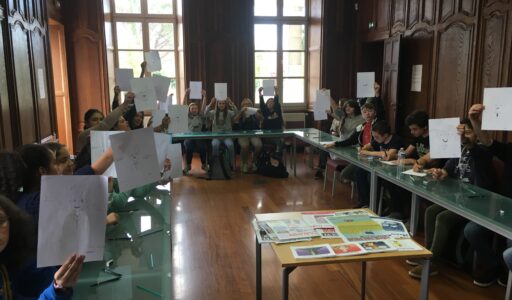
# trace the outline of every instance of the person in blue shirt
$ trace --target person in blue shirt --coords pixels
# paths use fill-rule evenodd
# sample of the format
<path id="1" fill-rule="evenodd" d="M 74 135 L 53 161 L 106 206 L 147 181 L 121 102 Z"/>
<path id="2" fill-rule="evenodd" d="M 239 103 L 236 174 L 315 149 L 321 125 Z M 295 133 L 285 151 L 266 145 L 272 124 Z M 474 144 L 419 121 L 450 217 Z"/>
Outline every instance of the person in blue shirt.
<path id="1" fill-rule="evenodd" d="M 37 269 L 30 266 L 30 261 L 33 254 L 33 234 L 31 218 L 16 207 L 10 199 L 0 195 L 0 300 L 7 300 L 25 298 L 36 298 L 42 300 L 64 300 L 71 299 L 73 292 L 73 287 L 78 280 L 85 257 L 81 255 L 71 255 L 66 261 L 53 275 L 53 281 L 48 282 L 48 268 Z M 40 291 L 35 291 L 34 287 L 43 285 Z"/>

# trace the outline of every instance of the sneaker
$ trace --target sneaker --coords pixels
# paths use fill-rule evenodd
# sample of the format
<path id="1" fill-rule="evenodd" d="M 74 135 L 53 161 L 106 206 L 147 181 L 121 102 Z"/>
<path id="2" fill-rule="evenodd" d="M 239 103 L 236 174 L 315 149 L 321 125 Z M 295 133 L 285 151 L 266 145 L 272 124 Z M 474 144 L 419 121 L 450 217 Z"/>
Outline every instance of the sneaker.
<path id="1" fill-rule="evenodd" d="M 496 282 L 497 278 L 497 277 L 493 271 L 489 271 L 491 272 L 487 272 L 481 276 L 473 280 L 473 284 L 480 287 L 488 287 L 492 285 Z"/>
<path id="2" fill-rule="evenodd" d="M 421 265 L 421 263 L 419 259 L 408 259 L 405 261 L 408 265 L 413 266 L 417 266 Z"/>
<path id="3" fill-rule="evenodd" d="M 414 278 L 421 279 L 423 269 L 423 265 L 419 265 L 415 267 L 408 272 L 409 275 Z M 429 269 L 430 273 L 429 276 L 433 276 L 438 274 L 437 266 L 436 268 L 435 265 L 431 264 Z"/>
<path id="4" fill-rule="evenodd" d="M 247 164 L 243 163 L 242 166 L 242 172 L 244 173 L 248 173 L 248 168 Z"/>
<path id="5" fill-rule="evenodd" d="M 316 172 L 314 178 L 316 180 L 322 179 L 323 177 L 324 170 L 323 172 L 323 170 L 319 170 L 317 171 Z"/>
<path id="6" fill-rule="evenodd" d="M 206 172 L 210 171 L 209 170 L 209 168 L 208 164 L 202 164 L 201 169 Z"/>

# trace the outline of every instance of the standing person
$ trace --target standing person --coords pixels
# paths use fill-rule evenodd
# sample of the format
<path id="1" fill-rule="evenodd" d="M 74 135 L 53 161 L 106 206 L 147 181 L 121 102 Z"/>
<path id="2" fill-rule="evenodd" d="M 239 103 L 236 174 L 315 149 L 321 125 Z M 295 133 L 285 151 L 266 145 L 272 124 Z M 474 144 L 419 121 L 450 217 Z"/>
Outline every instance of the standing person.
<path id="1" fill-rule="evenodd" d="M 492 248 L 492 240 L 495 234 L 491 231 L 473 222 L 469 222 L 464 229 L 465 236 L 475 250 L 476 256 L 475 269 L 473 273 L 474 280 L 474 284 L 481 287 L 487 287 L 493 284 L 497 279 L 500 284 L 506 284 L 506 274 L 502 273 L 499 267 L 500 259 L 498 255 Z M 482 104 L 475 104 L 468 110 L 468 116 L 474 129 L 474 131 L 481 144 L 487 147 L 491 153 L 505 163 L 503 178 L 501 181 L 505 183 L 503 187 L 499 187 L 499 192 L 507 197 L 512 198 L 512 162 L 512 143 L 503 143 L 492 139 L 489 132 L 481 130 L 482 114 L 485 108 Z M 512 267 L 512 251 L 510 247 L 503 253 L 503 257 L 509 269 Z"/>
<path id="2" fill-rule="evenodd" d="M 343 108 L 341 118 L 337 119 L 338 113 L 327 113 L 333 117 L 333 121 L 330 130 L 332 135 L 338 136 L 340 141 L 343 141 L 349 138 L 355 132 L 357 127 L 365 123 L 365 121 L 362 115 L 359 107 L 356 101 L 351 99 L 344 102 L 342 108 Z M 315 179 L 321 179 L 327 162 L 327 152 L 323 151 L 320 154 L 319 161 L 318 170 L 315 175 Z"/>
<path id="3" fill-rule="evenodd" d="M 495 180 L 492 169 L 492 154 L 487 148 L 477 143 L 477 137 L 469 120 L 464 119 L 458 127 L 459 132 L 462 136 L 461 140 L 462 148 L 461 157 L 448 160 L 442 169 L 429 169 L 435 179 L 442 180 L 449 177 L 484 188 L 489 189 L 493 187 Z M 425 215 L 425 236 L 426 246 L 433 254 L 431 259 L 432 265 L 430 269 L 430 275 L 434 275 L 438 273 L 436 264 L 439 263 L 440 257 L 449 240 L 449 236 L 450 230 L 466 223 L 468 221 L 459 215 L 440 206 L 435 204 L 427 208 Z M 417 266 L 409 271 L 409 275 L 415 278 L 421 278 L 422 266 L 417 264 L 414 260 L 407 260 L 409 264 Z"/>
<path id="4" fill-rule="evenodd" d="M 205 124 L 205 114 L 206 92 L 203 88 L 202 92 L 202 96 L 201 109 L 196 102 L 191 102 L 188 107 L 188 124 L 189 132 L 200 132 L 204 130 Z M 208 171 L 208 166 L 207 162 L 206 155 L 207 148 L 206 141 L 200 140 L 186 139 L 184 143 L 186 154 L 186 166 L 183 172 L 186 176 L 191 169 L 191 165 L 194 151 L 199 152 L 202 166 L 201 167 L 204 171 Z M 184 102 L 189 99 L 190 90 L 191 89 L 187 89 L 184 98 Z"/>
<path id="5" fill-rule="evenodd" d="M 5 300 L 20 299 L 38 297 L 39 299 L 54 300 L 64 300 L 71 299 L 73 293 L 72 289 L 78 280 L 85 257 L 80 255 L 72 255 L 67 260 L 54 274 L 47 272 L 51 268 L 35 269 L 34 262 L 27 264 L 33 258 L 33 246 L 32 223 L 29 216 L 18 209 L 10 200 L 3 196 L 0 196 L 0 284 L 1 294 L 0 298 Z"/>
<path id="6" fill-rule="evenodd" d="M 241 102 L 241 108 L 238 114 L 234 117 L 234 122 L 239 124 L 239 130 L 256 130 L 260 129 L 259 123 L 263 118 L 260 112 L 252 113 L 248 110 L 253 107 L 253 103 L 250 99 L 244 98 Z M 241 148 L 242 172 L 247 174 L 248 170 L 250 152 L 249 148 L 251 144 L 254 149 L 252 161 L 252 171 L 254 172 L 258 171 L 255 162 L 262 148 L 262 140 L 258 137 L 238 137 L 238 142 Z"/>
<path id="7" fill-rule="evenodd" d="M 217 100 L 213 98 L 212 102 L 215 101 L 215 109 L 209 111 L 207 115 L 209 126 L 212 132 L 224 132 L 232 130 L 233 120 L 235 116 L 235 111 L 228 109 L 228 105 L 227 100 Z M 231 161 L 231 168 L 233 169 L 235 165 L 235 159 L 234 144 L 232 138 L 226 138 L 220 139 L 216 138 L 212 140 L 212 157 L 218 157 L 220 144 L 223 143 L 227 148 L 229 152 Z"/>

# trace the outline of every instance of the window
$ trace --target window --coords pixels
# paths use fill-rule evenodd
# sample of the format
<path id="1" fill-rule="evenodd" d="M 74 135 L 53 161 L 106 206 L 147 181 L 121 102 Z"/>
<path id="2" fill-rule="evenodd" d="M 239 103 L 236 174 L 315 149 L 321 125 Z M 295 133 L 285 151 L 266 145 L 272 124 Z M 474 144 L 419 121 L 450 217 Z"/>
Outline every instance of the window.
<path id="1" fill-rule="evenodd" d="M 264 79 L 273 79 L 278 87 L 284 104 L 305 104 L 306 85 L 305 80 L 307 76 L 307 36 L 308 20 L 306 15 L 308 0 L 254 0 L 254 24 L 255 74 L 255 100 L 259 97 L 257 91 Z"/>
<path id="2" fill-rule="evenodd" d="M 108 57 L 113 60 L 113 66 L 121 68 L 133 68 L 135 77 L 138 77 L 141 69 L 140 65 L 144 58 L 144 51 L 154 50 L 158 51 L 161 59 L 162 69 L 151 74 L 161 75 L 171 78 L 171 83 L 168 94 L 174 94 L 173 102 L 176 103 L 179 98 L 178 88 L 180 84 L 179 72 L 182 47 L 179 43 L 182 39 L 179 30 L 182 26 L 178 22 L 181 18 L 181 0 L 110 0 L 112 7 L 109 20 L 110 26 L 114 39 L 112 45 L 113 55 Z"/>

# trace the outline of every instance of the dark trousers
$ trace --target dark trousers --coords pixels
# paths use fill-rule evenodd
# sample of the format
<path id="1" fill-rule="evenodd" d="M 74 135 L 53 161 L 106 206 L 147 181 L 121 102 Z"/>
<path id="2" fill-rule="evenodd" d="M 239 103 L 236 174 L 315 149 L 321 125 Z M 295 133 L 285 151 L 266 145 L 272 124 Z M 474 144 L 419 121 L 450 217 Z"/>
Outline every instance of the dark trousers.
<path id="1" fill-rule="evenodd" d="M 193 154 L 197 148 L 197 152 L 199 152 L 202 165 L 206 164 L 206 160 L 207 146 L 205 141 L 201 140 L 185 140 L 184 142 L 186 153 L 186 164 L 189 165 L 191 164 L 193 156 Z"/>
<path id="2" fill-rule="evenodd" d="M 355 178 L 357 185 L 358 197 L 358 201 L 360 205 L 369 205 L 370 193 L 370 173 L 361 168 L 356 167 L 355 174 Z"/>

